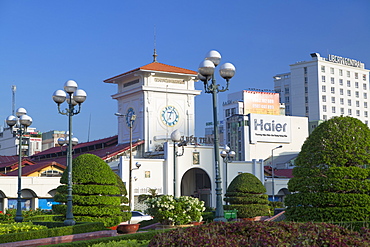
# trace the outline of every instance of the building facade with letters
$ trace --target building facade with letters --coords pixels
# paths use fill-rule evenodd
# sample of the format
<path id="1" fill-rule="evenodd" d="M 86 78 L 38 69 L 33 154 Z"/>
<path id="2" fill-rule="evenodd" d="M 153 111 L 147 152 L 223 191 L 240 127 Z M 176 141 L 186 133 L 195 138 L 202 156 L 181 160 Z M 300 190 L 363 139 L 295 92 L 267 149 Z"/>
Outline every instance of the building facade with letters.
<path id="1" fill-rule="evenodd" d="M 278 74 L 274 77 L 274 90 L 280 94 L 280 102 L 285 104 L 286 115 L 308 117 L 311 130 L 321 122 L 336 116 L 349 116 L 357 118 L 368 125 L 369 121 L 370 94 L 369 87 L 369 70 L 365 68 L 365 64 L 357 60 L 329 54 L 328 57 L 321 57 L 319 53 L 311 53 L 312 60 L 299 62 L 290 65 L 290 72 L 286 73 Z"/>

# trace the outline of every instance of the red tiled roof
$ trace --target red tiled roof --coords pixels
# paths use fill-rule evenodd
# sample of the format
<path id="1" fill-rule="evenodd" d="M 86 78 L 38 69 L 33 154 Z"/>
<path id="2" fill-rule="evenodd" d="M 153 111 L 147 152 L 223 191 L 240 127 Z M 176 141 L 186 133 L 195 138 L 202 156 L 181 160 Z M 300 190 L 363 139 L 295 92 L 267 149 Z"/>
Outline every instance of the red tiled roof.
<path id="1" fill-rule="evenodd" d="M 156 71 L 169 72 L 173 73 L 184 74 L 197 75 L 197 72 L 190 70 L 161 63 L 155 62 L 153 62 L 149 64 L 143 66 L 113 77 L 108 79 L 104 80 L 105 83 L 114 83 L 114 79 L 136 71 L 142 70 L 143 71 Z"/>
<path id="2" fill-rule="evenodd" d="M 39 162 L 31 166 L 26 166 L 22 167 L 22 176 L 27 176 L 37 171 L 39 171 L 49 166 L 56 166 L 62 169 L 62 170 L 66 169 L 66 166 L 58 163 L 57 162 L 48 160 L 48 161 Z M 18 170 L 15 170 L 11 172 L 4 174 L 7 176 L 17 176 L 18 174 Z"/>
<path id="3" fill-rule="evenodd" d="M 291 178 L 293 177 L 292 173 L 293 169 L 275 169 L 274 172 L 275 177 L 287 178 Z M 268 175 L 272 175 L 272 173 L 271 166 L 265 166 L 264 169 L 265 173 L 270 174 Z"/>
<path id="4" fill-rule="evenodd" d="M 117 155 L 119 155 L 128 150 L 130 147 L 129 143 L 117 145 L 118 140 L 118 136 L 110 137 L 98 140 L 79 144 L 73 148 L 73 158 L 75 158 L 82 154 L 86 154 L 87 153 L 96 155 L 104 160 L 108 159 Z M 28 160 L 28 165 L 22 167 L 22 173 L 24 177 L 32 173 L 51 165 L 57 165 L 63 169 L 65 169 L 67 161 L 66 158 L 66 148 L 61 149 L 61 147 L 55 147 L 36 154 L 30 157 L 33 160 Z M 18 175 L 18 171 L 16 170 L 2 175 L 9 176 L 14 176 Z M 16 160 L 8 163 L 0 163 L 0 167 L 5 164 L 9 165 L 17 165 L 18 161 L 16 158 Z M 132 144 L 133 148 L 144 143 L 144 141 L 139 141 Z M 24 164 L 25 161 L 21 162 Z"/>

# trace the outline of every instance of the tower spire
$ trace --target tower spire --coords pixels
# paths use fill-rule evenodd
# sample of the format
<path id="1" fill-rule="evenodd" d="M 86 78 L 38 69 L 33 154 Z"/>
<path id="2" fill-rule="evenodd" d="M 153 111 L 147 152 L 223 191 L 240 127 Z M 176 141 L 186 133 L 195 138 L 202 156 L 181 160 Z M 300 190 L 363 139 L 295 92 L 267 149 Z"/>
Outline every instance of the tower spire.
<path id="1" fill-rule="evenodd" d="M 157 58 L 156 47 L 156 26 L 154 26 L 154 49 L 153 58 L 153 62 L 157 62 Z"/>

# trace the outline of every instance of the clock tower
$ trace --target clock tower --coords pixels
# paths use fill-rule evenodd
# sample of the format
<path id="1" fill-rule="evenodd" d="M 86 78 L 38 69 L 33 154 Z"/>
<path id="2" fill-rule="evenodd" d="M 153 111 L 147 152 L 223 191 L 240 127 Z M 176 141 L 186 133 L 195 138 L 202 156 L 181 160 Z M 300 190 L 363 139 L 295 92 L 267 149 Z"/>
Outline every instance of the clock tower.
<path id="1" fill-rule="evenodd" d="M 195 96 L 200 94 L 201 90 L 195 90 L 194 83 L 197 79 L 197 72 L 157 62 L 155 58 L 154 62 L 132 70 L 106 80 L 103 82 L 117 84 L 118 88 L 117 93 L 111 96 L 118 102 L 118 113 L 126 115 L 118 118 L 118 143 L 129 143 L 129 135 L 130 119 L 132 115 L 137 115 L 132 127 L 133 133 L 132 137 L 134 141 L 141 139 L 145 141 L 145 152 L 150 154 L 163 150 L 163 143 L 169 140 L 172 132 L 178 129 L 183 136 L 192 136 L 195 132 L 195 108 L 194 103 Z"/>

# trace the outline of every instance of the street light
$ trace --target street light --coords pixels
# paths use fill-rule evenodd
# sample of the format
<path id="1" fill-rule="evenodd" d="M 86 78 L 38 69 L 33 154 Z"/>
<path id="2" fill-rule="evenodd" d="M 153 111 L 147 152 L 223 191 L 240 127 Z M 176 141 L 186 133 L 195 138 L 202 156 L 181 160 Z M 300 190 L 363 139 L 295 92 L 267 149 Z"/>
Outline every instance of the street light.
<path id="1" fill-rule="evenodd" d="M 81 109 L 81 105 L 86 99 L 87 95 L 85 91 L 81 89 L 77 89 L 78 86 L 76 82 L 72 80 L 68 80 L 64 85 L 64 90 L 56 90 L 52 97 L 54 101 L 58 106 L 58 111 L 60 114 L 68 116 L 69 128 L 67 140 L 68 140 L 67 163 L 68 180 L 67 193 L 67 205 L 66 218 L 63 225 L 68 226 L 75 225 L 72 209 L 72 143 L 72 116 L 79 114 Z M 60 108 L 60 105 L 65 101 L 67 101 L 68 107 L 63 112 Z M 75 110 L 75 107 L 78 103 L 78 110 Z"/>
<path id="2" fill-rule="evenodd" d="M 217 93 L 227 91 L 229 84 L 229 80 L 233 77 L 235 73 L 235 69 L 234 65 L 230 63 L 226 63 L 221 66 L 219 72 L 221 76 L 226 80 L 226 87 L 219 88 L 219 86 L 216 82 L 214 74 L 215 67 L 220 63 L 221 57 L 220 53 L 214 50 L 208 52 L 205 59 L 200 65 L 198 69 L 198 76 L 199 80 L 203 81 L 204 85 L 204 92 L 212 94 L 213 102 L 213 113 L 214 135 L 214 147 L 215 167 L 216 199 L 216 208 L 215 217 L 214 221 L 221 221 L 226 222 L 226 219 L 224 217 L 224 213 L 222 199 L 222 195 L 221 180 L 219 162 L 219 148 L 218 131 L 217 108 Z"/>
<path id="3" fill-rule="evenodd" d="M 174 150 L 173 151 L 174 155 L 173 156 L 174 160 L 174 164 L 173 183 L 174 197 L 176 197 L 176 160 L 178 156 L 182 156 L 184 153 L 184 146 L 188 145 L 186 141 L 179 142 L 181 141 L 181 134 L 179 130 L 177 129 L 171 133 L 171 139 L 173 142 L 173 146 Z M 176 151 L 176 143 L 178 143 L 178 147 L 182 147 L 182 152 L 180 153 Z"/>
<path id="4" fill-rule="evenodd" d="M 115 113 L 116 116 L 121 117 L 129 117 L 130 138 L 130 152 L 129 167 L 129 207 L 131 212 L 132 210 L 132 169 L 133 171 L 132 164 L 133 160 L 132 159 L 132 132 L 133 124 L 136 119 L 136 115 L 128 115 L 119 113 Z M 136 166 L 138 167 L 135 169 L 140 169 L 138 168 L 142 165 L 137 163 Z"/>
<path id="5" fill-rule="evenodd" d="M 220 152 L 221 157 L 222 157 L 225 164 L 225 190 L 227 189 L 228 181 L 227 183 L 228 173 L 228 163 L 231 163 L 236 154 L 234 151 L 230 151 L 230 146 L 229 148 L 226 144 L 224 150 Z"/>
<path id="6" fill-rule="evenodd" d="M 272 149 L 272 159 L 271 163 L 272 173 L 272 200 L 274 203 L 275 199 L 275 192 L 274 175 L 275 177 L 274 172 L 274 162 L 273 164 L 274 158 L 273 152 L 276 148 L 277 149 L 284 147 L 281 145 Z"/>
<path id="7" fill-rule="evenodd" d="M 13 131 L 13 126 L 16 126 L 18 129 L 18 141 L 19 139 L 18 148 L 18 154 L 19 158 L 18 165 L 18 190 L 17 195 L 18 193 L 17 202 L 17 209 L 15 219 L 14 217 L 15 222 L 21 222 L 23 221 L 21 204 L 21 187 L 22 165 L 22 136 L 25 132 L 26 134 L 27 127 L 31 125 L 32 123 L 32 119 L 30 116 L 26 115 L 27 113 L 26 109 L 22 108 L 18 108 L 16 114 L 16 116 L 11 115 L 7 117 L 6 122 L 9 127 L 11 127 L 11 131 Z M 22 127 L 23 125 L 23 129 L 22 131 Z"/>

